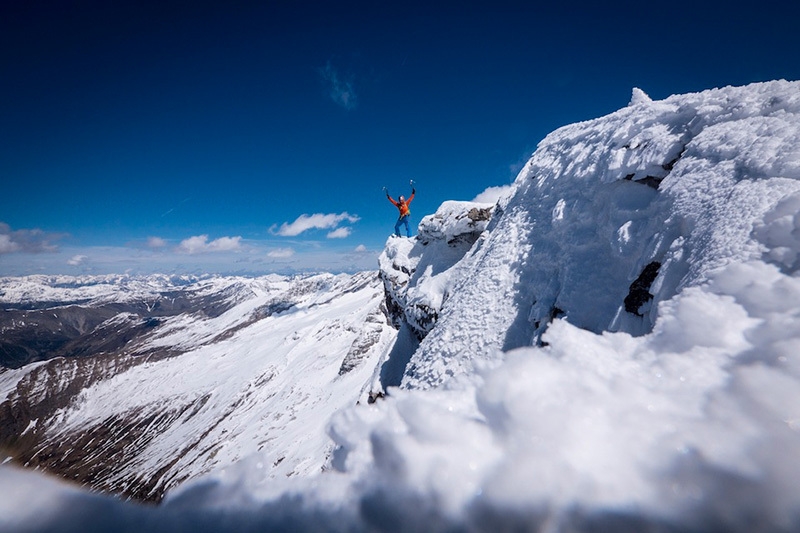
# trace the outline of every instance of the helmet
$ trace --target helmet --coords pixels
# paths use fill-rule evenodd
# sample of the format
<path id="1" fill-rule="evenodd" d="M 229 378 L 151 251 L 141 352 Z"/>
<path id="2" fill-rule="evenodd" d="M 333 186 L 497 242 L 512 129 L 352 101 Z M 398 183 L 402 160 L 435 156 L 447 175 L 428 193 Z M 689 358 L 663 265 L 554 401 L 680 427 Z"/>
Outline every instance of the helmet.
<path id="1" fill-rule="evenodd" d="M 401 202 L 405 200 L 404 196 L 401 195 L 399 198 L 399 199 Z"/>

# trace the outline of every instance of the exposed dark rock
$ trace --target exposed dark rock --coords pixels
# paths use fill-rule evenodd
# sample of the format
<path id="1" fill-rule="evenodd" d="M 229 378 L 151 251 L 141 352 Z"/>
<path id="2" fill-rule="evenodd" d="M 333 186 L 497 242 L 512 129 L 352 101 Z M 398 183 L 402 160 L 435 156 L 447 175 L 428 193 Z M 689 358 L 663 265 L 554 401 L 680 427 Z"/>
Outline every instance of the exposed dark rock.
<path id="1" fill-rule="evenodd" d="M 416 303 L 407 307 L 405 311 L 405 316 L 415 335 L 421 341 L 434 328 L 438 320 L 438 310 L 428 305 Z"/>
<path id="2" fill-rule="evenodd" d="M 628 181 L 632 181 L 635 183 L 646 185 L 657 190 L 664 177 L 657 177 L 649 175 L 643 178 L 639 179 L 634 179 L 635 174 L 626 175 L 624 179 Z"/>
<path id="3" fill-rule="evenodd" d="M 535 336 L 535 343 L 537 346 L 544 347 L 549 346 L 549 343 L 541 339 L 543 333 L 545 328 L 541 329 L 542 324 L 540 320 L 534 321 L 534 327 L 538 332 Z M 553 322 L 556 318 L 560 318 L 566 316 L 566 312 L 556 306 L 552 306 L 548 314 L 548 318 L 547 325 Z"/>
<path id="4" fill-rule="evenodd" d="M 491 219 L 493 208 L 478 208 L 476 207 L 471 209 L 467 214 L 467 216 L 474 223 L 482 221 L 487 221 Z"/>
<path id="5" fill-rule="evenodd" d="M 359 336 L 355 339 L 342 362 L 338 374 L 340 376 L 351 371 L 360 365 L 364 358 L 377 343 L 380 342 L 384 323 L 383 318 L 381 314 L 372 314 L 367 317 L 364 325 L 359 333 Z"/>
<path id="6" fill-rule="evenodd" d="M 660 177 L 650 176 L 649 175 L 644 178 L 639 180 L 635 180 L 635 183 L 638 183 L 646 185 L 652 188 L 657 190 L 660 184 L 664 177 L 658 178 Z"/>
<path id="7" fill-rule="evenodd" d="M 379 392 L 370 392 L 368 398 L 368 404 L 374 404 L 377 400 L 382 399 L 386 396 L 385 395 L 382 391 L 377 391 Z"/>
<path id="8" fill-rule="evenodd" d="M 643 316 L 639 311 L 642 305 L 651 300 L 653 296 L 649 291 L 650 287 L 657 277 L 661 264 L 660 262 L 654 261 L 646 266 L 634 282 L 630 286 L 629 293 L 624 300 L 625 310 L 637 316 Z"/>
<path id="9" fill-rule="evenodd" d="M 279 313 L 285 312 L 296 306 L 296 302 L 284 300 L 277 300 L 271 302 L 256 309 L 253 314 L 255 319 L 261 319 L 269 317 Z"/>
<path id="10" fill-rule="evenodd" d="M 391 276 L 391 273 L 380 271 L 379 275 L 384 287 L 384 294 L 385 310 L 391 326 L 399 330 L 405 318 L 403 305 L 395 298 L 395 294 L 401 293 L 405 285 L 400 285 L 398 280 Z M 410 278 L 411 275 L 406 272 Z"/>
<path id="11" fill-rule="evenodd" d="M 648 186 L 654 189 L 658 190 L 661 183 L 673 169 L 675 164 L 681 159 L 686 149 L 686 143 L 681 148 L 680 152 L 671 160 L 661 165 L 664 172 L 662 173 L 656 170 L 656 175 L 649 174 L 642 178 L 636 179 L 637 173 L 632 173 L 625 176 L 623 180 L 631 181 Z M 626 144 L 625 148 L 630 148 Z"/>
<path id="12" fill-rule="evenodd" d="M 674 166 L 681 158 L 684 154 L 686 150 L 688 143 L 685 143 L 682 147 L 679 153 L 670 161 L 662 165 L 662 167 L 665 171 L 670 172 L 673 170 Z"/>

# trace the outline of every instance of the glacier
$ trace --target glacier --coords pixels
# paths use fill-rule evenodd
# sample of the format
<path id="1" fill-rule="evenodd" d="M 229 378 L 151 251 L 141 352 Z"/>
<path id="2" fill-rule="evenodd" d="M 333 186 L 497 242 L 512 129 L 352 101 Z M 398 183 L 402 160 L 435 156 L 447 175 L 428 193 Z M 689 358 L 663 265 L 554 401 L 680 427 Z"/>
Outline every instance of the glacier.
<path id="1" fill-rule="evenodd" d="M 306 448 L 314 468 L 272 472 L 276 457 L 265 450 L 229 451 L 228 460 L 168 490 L 162 504 L 152 509 L 94 494 L 7 465 L 0 470 L 0 526 L 7 531 L 76 531 L 94 528 L 148 527 L 153 530 L 462 531 L 796 531 L 800 524 L 800 128 L 800 82 L 777 81 L 677 95 L 656 102 L 635 88 L 629 105 L 610 115 L 560 128 L 543 139 L 509 191 L 495 204 L 448 202 L 421 222 L 417 239 L 389 238 L 368 308 L 385 301 L 385 334 L 345 392 L 320 379 L 311 381 L 341 402 L 333 409 L 314 403 L 307 427 L 326 426 L 329 440 L 318 438 Z M 261 327 L 259 320 L 232 334 L 229 354 L 197 344 L 197 365 L 211 358 L 248 360 L 247 332 Z M 0 373 L 0 393 L 11 391 L 8 381 L 25 379 L 19 368 Z M 278 438 L 286 444 L 303 439 L 302 425 Z M 93 411 L 110 402 L 117 387 L 108 386 Z M 329 341 L 316 329 L 317 351 Z M 179 337 L 163 336 L 164 346 L 178 345 Z M 158 392 L 174 384 L 167 380 L 153 385 Z M 301 361 L 297 378 L 313 370 Z"/>

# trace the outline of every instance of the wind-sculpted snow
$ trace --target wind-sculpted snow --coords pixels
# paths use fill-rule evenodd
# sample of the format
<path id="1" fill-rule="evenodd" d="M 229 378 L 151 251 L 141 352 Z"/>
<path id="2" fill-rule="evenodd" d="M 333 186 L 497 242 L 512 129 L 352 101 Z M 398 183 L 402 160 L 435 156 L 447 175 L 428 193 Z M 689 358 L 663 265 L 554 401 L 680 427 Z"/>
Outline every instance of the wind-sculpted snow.
<path id="1" fill-rule="evenodd" d="M 592 332 L 621 331 L 640 336 L 651 331 L 658 317 L 658 305 L 688 288 L 705 285 L 711 272 L 728 264 L 761 258 L 767 245 L 771 260 L 794 265 L 791 215 L 796 204 L 789 198 L 800 189 L 800 94 L 797 83 L 775 82 L 675 96 L 656 103 L 645 99 L 611 115 L 557 130 L 544 139 L 517 179 L 515 193 L 495 216 L 480 246 L 467 255 L 450 297 L 439 313 L 438 324 L 413 356 L 403 383 L 412 388 L 439 386 L 455 378 L 469 378 L 481 362 L 494 363 L 498 351 L 539 344 L 552 319 L 562 317 L 572 324 Z M 650 283 L 641 283 L 642 274 L 650 274 Z"/>
<path id="2" fill-rule="evenodd" d="M 781 274 L 777 268 L 757 260 L 732 264 L 709 275 L 708 286 L 688 288 L 659 306 L 659 318 L 652 333 L 637 338 L 621 332 L 597 334 L 574 326 L 564 319 L 555 320 L 543 337 L 549 347 L 515 349 L 493 370 L 481 372 L 481 384 L 464 390 L 394 391 L 387 401 L 371 410 L 351 410 L 336 417 L 331 433 L 345 452 L 344 469 L 366 483 L 365 499 L 381 506 L 405 505 L 402 513 L 431 514 L 486 530 L 547 527 L 555 531 L 593 529 L 635 531 L 659 524 L 666 529 L 745 531 L 761 530 L 794 531 L 800 523 L 800 360 L 800 280 Z"/>
<path id="3" fill-rule="evenodd" d="M 498 203 L 485 230 L 459 254 L 447 255 L 447 228 L 440 225 L 435 239 L 390 240 L 381 262 L 384 288 L 394 300 L 401 330 L 381 355 L 408 355 L 404 376 L 385 389 L 385 398 L 336 411 L 327 430 L 335 446 L 323 473 L 287 478 L 268 475 L 275 457 L 261 452 L 173 489 L 157 510 L 98 500 L 8 469 L 0 470 L 0 529 L 81 531 L 96 526 L 135 524 L 153 531 L 272 530 L 317 531 L 759 531 L 792 532 L 800 530 L 800 117 L 800 82 L 781 81 L 674 96 L 658 102 L 635 90 L 630 106 L 606 117 L 561 128 L 543 140 L 515 183 L 512 195 Z M 51 510 L 69 504 L 68 526 L 61 511 L 49 516 L 20 508 L 18 498 L 36 496 L 40 486 Z M 425 330 L 408 307 L 421 296 L 438 306 L 435 323 Z M 24 496 L 11 497 L 12 482 Z"/>

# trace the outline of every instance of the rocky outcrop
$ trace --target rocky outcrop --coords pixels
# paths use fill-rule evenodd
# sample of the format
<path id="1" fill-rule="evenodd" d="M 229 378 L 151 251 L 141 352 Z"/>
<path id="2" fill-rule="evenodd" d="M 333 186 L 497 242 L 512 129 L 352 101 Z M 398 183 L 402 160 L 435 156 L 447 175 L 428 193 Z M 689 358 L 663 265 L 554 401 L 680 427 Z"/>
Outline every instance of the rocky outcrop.
<path id="1" fill-rule="evenodd" d="M 487 227 L 495 205 L 470 202 L 447 201 L 435 213 L 423 218 L 418 227 L 418 235 L 414 238 L 390 237 L 379 259 L 379 274 L 385 288 L 387 312 L 394 327 L 399 329 L 403 324 L 407 324 L 419 340 L 423 339 L 437 323 L 439 312 L 451 288 L 452 269 L 470 250 Z"/>
<path id="2" fill-rule="evenodd" d="M 387 325 L 387 316 L 384 306 L 377 309 L 372 314 L 368 315 L 356 338 L 344 358 L 340 367 L 339 372 L 340 376 L 352 371 L 360 365 L 369 354 L 372 349 L 379 343 Z"/>

